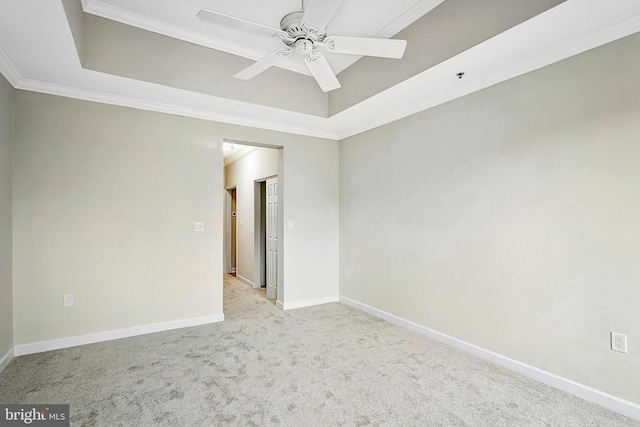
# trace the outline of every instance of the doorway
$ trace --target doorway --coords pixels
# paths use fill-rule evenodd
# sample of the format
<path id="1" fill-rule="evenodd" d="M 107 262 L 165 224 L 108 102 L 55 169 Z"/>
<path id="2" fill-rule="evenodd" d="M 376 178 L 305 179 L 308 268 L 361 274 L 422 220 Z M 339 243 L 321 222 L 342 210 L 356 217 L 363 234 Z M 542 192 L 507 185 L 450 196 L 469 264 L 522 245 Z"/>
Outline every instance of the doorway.
<path id="1" fill-rule="evenodd" d="M 225 273 L 233 273 L 235 268 L 236 278 L 241 282 L 254 288 L 263 288 L 270 298 L 280 303 L 275 305 L 280 306 L 284 296 L 282 282 L 282 205 L 282 170 L 283 148 L 251 146 L 234 141 L 233 146 L 234 156 L 229 156 L 225 151 L 224 179 L 225 193 L 224 251 Z"/>

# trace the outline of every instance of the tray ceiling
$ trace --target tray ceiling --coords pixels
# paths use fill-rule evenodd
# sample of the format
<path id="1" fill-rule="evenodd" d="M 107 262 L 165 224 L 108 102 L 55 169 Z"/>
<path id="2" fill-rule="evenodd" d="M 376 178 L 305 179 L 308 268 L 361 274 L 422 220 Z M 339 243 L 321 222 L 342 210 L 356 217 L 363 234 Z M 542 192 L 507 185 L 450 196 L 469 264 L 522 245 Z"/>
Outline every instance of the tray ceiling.
<path id="1" fill-rule="evenodd" d="M 332 94 L 315 93 L 312 79 L 290 64 L 284 69 L 275 69 L 244 86 L 228 80 L 232 68 L 244 66 L 270 49 L 267 39 L 264 46 L 243 33 L 224 30 L 195 16 L 199 10 L 206 7 L 271 26 L 277 26 L 282 15 L 301 6 L 295 1 L 252 1 L 190 0 L 178 2 L 170 0 L 50 0 L 6 0 L 0 3 L 0 71 L 16 88 L 186 116 L 339 140 L 434 106 L 640 31 L 640 3 L 636 0 L 581 0 L 528 2 L 487 0 L 481 10 L 472 12 L 465 0 L 427 1 L 404 0 L 396 2 L 356 0 L 345 0 L 330 26 L 343 35 L 402 37 L 408 40 L 407 54 L 400 61 L 342 56 L 330 60 L 344 87 Z M 121 52 L 135 56 L 135 50 L 109 49 L 104 40 L 119 28 L 128 30 L 130 47 L 144 47 L 137 67 Z M 170 46 L 177 60 L 172 62 L 165 46 Z M 103 33 L 91 29 L 98 19 Z M 306 103 L 313 103 L 314 109 L 301 108 Z"/>

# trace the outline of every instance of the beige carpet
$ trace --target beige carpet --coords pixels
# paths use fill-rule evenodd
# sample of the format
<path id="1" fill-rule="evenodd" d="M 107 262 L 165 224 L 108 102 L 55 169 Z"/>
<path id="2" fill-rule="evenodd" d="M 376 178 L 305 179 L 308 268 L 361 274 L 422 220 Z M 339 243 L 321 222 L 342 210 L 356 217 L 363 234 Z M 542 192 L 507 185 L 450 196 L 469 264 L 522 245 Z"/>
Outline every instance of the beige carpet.
<path id="1" fill-rule="evenodd" d="M 225 322 L 66 349 L 15 358 L 0 376 L 0 403 L 70 403 L 73 426 L 210 426 L 227 425 L 250 426 L 537 426 L 639 426 L 639 423 L 454 349 L 338 303 L 283 312 L 264 296 L 228 275 L 225 279 Z"/>

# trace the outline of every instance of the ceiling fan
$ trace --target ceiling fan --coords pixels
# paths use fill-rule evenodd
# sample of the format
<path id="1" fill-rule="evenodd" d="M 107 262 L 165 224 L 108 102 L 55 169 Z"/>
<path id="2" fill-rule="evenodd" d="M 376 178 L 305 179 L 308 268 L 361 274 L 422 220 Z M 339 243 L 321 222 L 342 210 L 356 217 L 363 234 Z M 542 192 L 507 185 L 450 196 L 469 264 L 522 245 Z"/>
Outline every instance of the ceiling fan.
<path id="1" fill-rule="evenodd" d="M 320 49 L 335 53 L 400 59 L 403 55 L 406 47 L 406 40 L 336 36 L 330 36 L 325 33 L 327 25 L 337 11 L 343 0 L 311 0 L 305 10 L 289 13 L 282 18 L 279 29 L 274 28 L 228 15 L 209 9 L 203 9 L 197 15 L 202 17 L 213 16 L 222 19 L 238 27 L 242 27 L 253 32 L 258 32 L 278 38 L 283 42 L 284 46 L 261 59 L 233 76 L 238 79 L 249 80 L 281 61 L 295 53 L 304 57 L 304 62 L 322 90 L 328 92 L 337 89 L 341 86 L 334 72 Z"/>

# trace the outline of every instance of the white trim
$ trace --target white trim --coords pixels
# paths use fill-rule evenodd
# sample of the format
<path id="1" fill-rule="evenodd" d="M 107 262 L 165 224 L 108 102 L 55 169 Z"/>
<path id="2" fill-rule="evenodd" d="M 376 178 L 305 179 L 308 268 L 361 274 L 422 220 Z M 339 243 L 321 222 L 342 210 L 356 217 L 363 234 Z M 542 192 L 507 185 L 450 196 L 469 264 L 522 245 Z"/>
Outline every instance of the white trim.
<path id="1" fill-rule="evenodd" d="M 224 165 L 227 166 L 244 157 L 258 150 L 261 147 L 253 147 L 251 148 L 241 152 L 231 155 L 224 159 Z M 227 141 L 222 141 L 225 142 Z"/>
<path id="2" fill-rule="evenodd" d="M 13 346 L 0 360 L 0 374 L 5 369 L 15 356 L 15 349 Z"/>
<path id="3" fill-rule="evenodd" d="M 22 78 L 19 72 L 8 58 L 4 52 L 0 48 L 0 72 L 8 81 L 13 87 L 17 87 L 16 86 Z"/>
<path id="4" fill-rule="evenodd" d="M 301 308 L 319 305 L 333 302 L 337 302 L 339 300 L 338 296 L 330 296 L 332 297 L 327 297 L 312 299 L 290 302 L 285 302 L 281 304 L 283 310 L 288 310 Z"/>
<path id="5" fill-rule="evenodd" d="M 474 355 L 488 361 L 516 372 L 543 383 L 626 416 L 640 421 L 640 405 L 617 397 L 598 390 L 529 365 L 461 340 L 420 325 L 413 322 L 344 296 L 340 296 L 340 302 L 384 320 L 426 336 Z"/>
<path id="6" fill-rule="evenodd" d="M 280 309 L 284 310 L 284 306 L 282 302 L 280 301 L 276 301 L 276 307 Z"/>
<path id="7" fill-rule="evenodd" d="M 333 140 L 337 140 L 337 135 L 331 132 L 313 128 L 301 127 L 276 121 L 267 121 L 192 108 L 120 95 L 85 89 L 28 79 L 22 79 L 13 87 L 23 90 L 101 103 L 169 114 L 243 126 L 276 131 L 298 135 L 303 135 Z"/>
<path id="8" fill-rule="evenodd" d="M 237 274 L 236 275 L 236 279 L 237 279 L 243 283 L 255 289 L 254 282 L 243 277 Z"/>
<path id="9" fill-rule="evenodd" d="M 141 335 L 190 327 L 224 321 L 224 314 L 217 314 L 173 321 L 152 324 L 128 328 L 63 338 L 26 344 L 15 345 L 15 355 L 18 356 L 36 353 L 70 347 L 107 341 Z"/>
<path id="10" fill-rule="evenodd" d="M 607 13 L 601 20 L 586 11 L 586 2 L 565 2 L 476 46 L 328 118 L 324 118 L 316 125 L 295 125 L 297 118 L 305 116 L 296 114 L 289 119 L 264 119 L 258 114 L 252 117 L 245 117 L 240 113 L 227 113 L 223 110 L 213 111 L 142 99 L 124 95 L 115 95 L 96 90 L 75 88 L 63 85 L 22 78 L 19 72 L 3 52 L 0 56 L 0 70 L 15 88 L 90 101 L 250 127 L 335 140 L 341 140 L 466 95 L 640 31 L 640 17 L 636 0 L 624 0 L 611 7 L 611 17 Z M 504 38 L 522 37 L 545 23 L 565 24 L 571 15 L 586 13 L 589 22 L 577 26 L 568 37 L 557 37 L 557 45 L 532 51 L 532 56 L 474 77 L 470 69 L 468 80 L 438 93 L 426 92 L 422 97 L 420 88 L 426 86 L 425 82 L 434 81 L 439 78 L 438 70 L 466 69 L 474 62 L 475 54 L 481 47 L 492 46 L 502 46 Z M 239 102 L 215 97 L 211 97 L 218 103 Z M 84 4 L 88 9 L 96 0 L 84 0 Z M 250 106 L 252 112 L 257 106 L 243 101 L 242 105 Z M 424 0 L 427 5 L 438 0 Z M 269 111 L 276 112 L 270 107 L 261 107 Z M 597 0 L 592 0 L 588 3 L 597 4 Z"/>
<path id="11" fill-rule="evenodd" d="M 385 27 L 373 36 L 377 38 L 391 38 L 401 31 L 444 2 L 444 0 L 422 0 L 398 18 Z"/>

